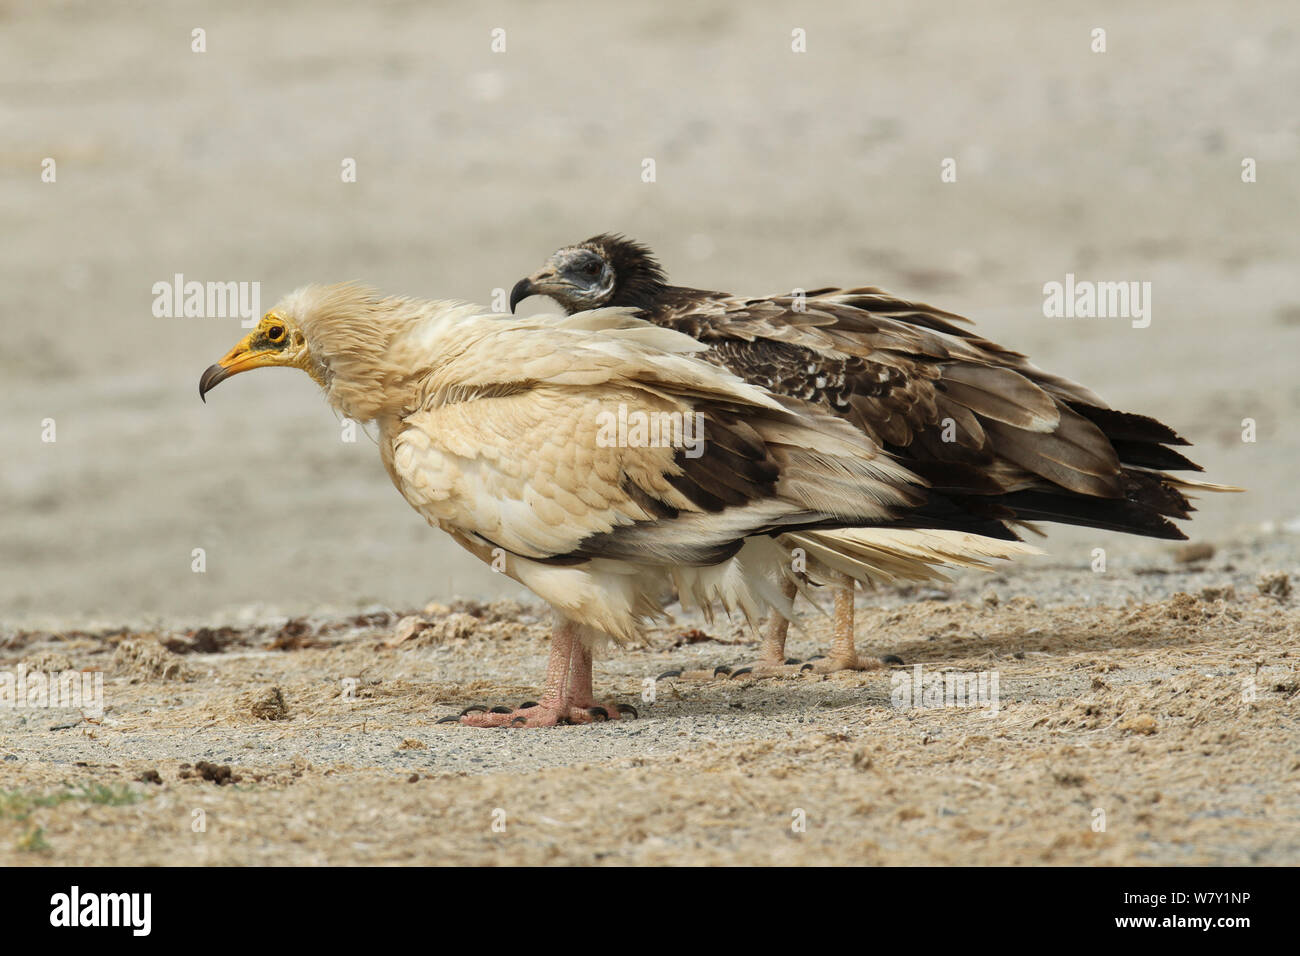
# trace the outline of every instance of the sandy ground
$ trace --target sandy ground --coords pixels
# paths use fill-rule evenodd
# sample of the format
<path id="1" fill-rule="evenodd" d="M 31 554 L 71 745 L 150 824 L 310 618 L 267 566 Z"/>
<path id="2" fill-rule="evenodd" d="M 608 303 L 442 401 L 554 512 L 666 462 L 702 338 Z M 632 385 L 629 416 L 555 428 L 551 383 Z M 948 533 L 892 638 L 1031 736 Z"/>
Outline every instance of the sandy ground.
<path id="1" fill-rule="evenodd" d="M 1300 273 L 1297 19 L 1291 4 L 1092 4 L 1087 15 L 1039 5 L 863 4 L 694 3 L 677 7 L 554 4 L 131 3 L 0 1 L 0 579 L 0 661 L 103 669 L 110 708 L 97 725 L 67 714 L 0 712 L 0 862 L 1296 862 L 1295 599 L 1258 593 L 1260 575 L 1299 574 Z M 558 245 L 610 228 L 650 242 L 679 282 L 752 292 L 869 282 L 973 316 L 983 333 L 1095 388 L 1115 406 L 1156 415 L 1186 434 L 1211 478 L 1249 486 L 1251 493 L 1207 499 L 1188 532 L 1218 552 L 1194 572 L 1166 544 L 1065 528 L 1052 531 L 1049 558 L 937 592 L 864 597 L 861 640 L 924 667 L 1000 672 L 1001 714 L 892 708 L 889 671 L 775 683 L 664 681 L 639 722 L 514 735 L 468 734 L 433 721 L 475 701 L 515 703 L 535 692 L 545 632 L 527 597 L 428 529 L 390 488 L 370 440 L 348 443 L 308 379 L 290 372 L 242 376 L 198 403 L 197 376 L 242 334 L 237 318 L 154 319 L 152 284 L 172 278 L 261 282 L 263 306 L 301 283 L 358 278 L 390 291 L 489 302 Z M 644 679 L 684 662 L 735 663 L 753 643 L 672 645 L 697 622 L 687 618 L 602 662 L 599 678 L 620 699 L 639 700 Z M 1152 282 L 1153 322 L 1042 317 L 1042 285 L 1065 277 Z M 433 601 L 432 629 L 388 647 L 400 617 Z M 278 685 L 289 719 L 254 717 L 253 705 Z M 194 775 L 203 760 L 241 777 L 223 786 Z M 816 621 L 795 651 L 810 654 L 823 636 Z M 1091 53 L 1089 31 L 1107 29 L 1108 52 Z M 807 30 L 808 53 L 790 52 L 791 29 Z M 736 626 L 714 626 L 715 638 L 751 642 Z M 957 183 L 939 182 L 943 158 L 957 159 Z M 1258 182 L 1241 182 L 1242 158 L 1257 160 Z M 207 53 L 190 52 L 195 27 L 207 30 Z M 357 160 L 357 183 L 339 181 L 346 157 Z M 1096 547 L 1107 550 L 1107 573 L 1089 571 Z M 494 27 L 507 30 L 507 52 L 490 51 Z M 657 182 L 641 182 L 643 158 L 657 160 Z M 345 677 L 359 679 L 356 702 L 340 698 Z M 40 181 L 44 158 L 57 160 L 57 182 Z M 506 811 L 506 833 L 489 828 L 494 807 Z M 807 832 L 790 832 L 795 809 L 806 810 Z M 206 834 L 191 831 L 192 811 L 206 811 Z"/>
<path id="2" fill-rule="evenodd" d="M 480 731 L 436 722 L 472 704 L 515 704 L 534 695 L 547 650 L 544 609 L 511 601 L 435 604 L 415 613 L 281 619 L 246 628 L 13 634 L 0 660 L 10 671 L 103 670 L 105 708 L 96 718 L 65 710 L 0 709 L 0 864 L 667 864 L 1294 864 L 1300 861 L 1299 614 L 1287 572 L 1254 570 L 1297 561 L 1293 540 L 1228 549 L 1194 565 L 1171 561 L 1098 575 L 1055 566 L 961 579 L 951 587 L 873 595 L 858 623 L 865 647 L 902 657 L 903 667 L 778 681 L 654 679 L 669 670 L 711 670 L 749 660 L 757 646 L 739 626 L 682 618 L 598 664 L 600 689 L 640 710 L 639 719 L 546 730 Z M 899 698 L 897 680 L 910 686 L 918 664 L 923 676 L 946 671 L 997 675 L 996 705 L 942 706 Z M 789 650 L 805 657 L 826 641 L 826 620 L 812 618 Z"/>

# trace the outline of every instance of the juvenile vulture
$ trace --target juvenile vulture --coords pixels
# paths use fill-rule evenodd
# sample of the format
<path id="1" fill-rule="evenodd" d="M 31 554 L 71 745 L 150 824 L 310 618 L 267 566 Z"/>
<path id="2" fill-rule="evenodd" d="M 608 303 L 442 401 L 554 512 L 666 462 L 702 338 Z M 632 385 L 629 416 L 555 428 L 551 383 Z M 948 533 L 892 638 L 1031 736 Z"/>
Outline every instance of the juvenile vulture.
<path id="1" fill-rule="evenodd" d="M 1013 527 L 1031 522 L 1059 522 L 1163 538 L 1186 537 L 1167 518 L 1187 518 L 1192 510 L 1184 489 L 1235 490 L 1166 473 L 1202 469 L 1170 447 L 1189 444 L 1171 429 L 1150 417 L 1113 410 L 1091 390 L 1033 367 L 1023 355 L 975 335 L 961 316 L 892 296 L 876 287 L 818 289 L 800 294 L 748 297 L 671 285 L 648 247 L 621 236 L 604 234 L 554 252 L 541 269 L 513 286 L 510 309 L 532 294 L 550 296 L 568 312 L 625 306 L 657 325 L 689 334 L 708 347 L 703 359 L 773 393 L 814 403 L 844 421 L 925 482 L 935 503 L 928 511 L 929 527 L 957 529 L 1014 539 Z M 833 648 L 813 669 L 823 671 L 874 666 L 858 658 L 854 643 L 852 581 L 841 581 L 835 597 Z M 776 617 L 766 631 L 755 674 L 787 674 L 784 649 L 788 618 Z M 789 597 L 795 584 L 788 577 L 783 585 Z"/>
<path id="2" fill-rule="evenodd" d="M 643 622 L 661 615 L 664 598 L 674 592 L 687 604 L 719 603 L 754 620 L 770 609 L 790 615 L 793 547 L 802 548 L 813 581 L 844 573 L 862 579 L 925 579 L 941 564 L 981 565 L 1033 549 L 976 535 L 987 520 L 969 518 L 860 429 L 814 403 L 770 393 L 696 357 L 708 347 L 685 335 L 636 319 L 625 308 L 525 318 L 492 314 L 466 303 L 388 297 L 351 284 L 298 289 L 266 314 L 254 330 L 200 377 L 200 396 L 236 373 L 270 365 L 301 369 L 320 385 L 334 410 L 359 422 L 377 422 L 381 457 L 394 485 L 415 510 L 484 562 L 504 559 L 504 572 L 551 604 L 555 619 L 544 694 L 537 703 L 460 715 L 473 726 L 539 726 L 617 718 L 632 708 L 598 704 L 592 690 L 592 650 L 607 641 L 627 642 Z M 612 421 L 632 422 L 638 414 L 658 424 L 658 434 L 624 434 Z"/>

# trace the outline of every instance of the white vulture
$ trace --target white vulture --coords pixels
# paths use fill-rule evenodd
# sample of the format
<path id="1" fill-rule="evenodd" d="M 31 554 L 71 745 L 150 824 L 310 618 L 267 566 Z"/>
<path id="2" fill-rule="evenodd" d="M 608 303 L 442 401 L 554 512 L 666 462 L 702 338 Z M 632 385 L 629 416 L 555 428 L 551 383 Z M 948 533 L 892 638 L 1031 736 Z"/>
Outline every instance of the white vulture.
<path id="1" fill-rule="evenodd" d="M 604 234 L 555 252 L 541 268 L 512 287 L 511 310 L 531 294 L 550 296 L 568 312 L 624 306 L 658 326 L 684 332 L 708 347 L 702 358 L 770 392 L 816 404 L 849 424 L 927 484 L 934 503 L 916 518 L 925 525 L 1014 539 L 1010 527 L 1039 521 L 1067 523 L 1163 538 L 1186 537 L 1167 518 L 1187 518 L 1192 510 L 1184 490 L 1240 490 L 1167 475 L 1166 471 L 1202 469 L 1169 446 L 1189 444 L 1170 428 L 1149 417 L 1112 410 L 1091 390 L 1033 367 L 1024 356 L 973 334 L 962 316 L 894 297 L 875 287 L 818 289 L 800 294 L 748 297 L 671 285 L 648 247 L 621 236 Z M 811 669 L 821 672 L 880 665 L 858 657 L 854 639 L 853 582 L 842 578 L 836 591 L 833 646 Z M 784 658 L 788 616 L 776 616 L 766 629 L 758 663 L 735 672 L 770 676 L 810 669 Z M 787 597 L 793 597 L 794 580 L 783 583 Z"/>
<path id="2" fill-rule="evenodd" d="M 319 383 L 334 410 L 359 422 L 376 422 L 382 460 L 395 486 L 414 509 L 484 562 L 492 562 L 553 606 L 555 618 L 545 689 L 540 701 L 515 708 L 471 708 L 458 719 L 473 726 L 543 726 L 635 715 L 631 707 L 599 705 L 592 691 L 592 650 L 607 641 L 626 642 L 675 592 L 685 604 L 709 607 L 715 601 L 753 621 L 771 608 L 787 616 L 801 556 L 813 581 L 843 572 L 863 580 L 925 579 L 943 564 L 986 566 L 987 559 L 1033 552 L 1023 544 L 968 534 L 955 507 L 860 429 L 813 403 L 772 394 L 696 357 L 708 346 L 615 309 L 528 318 L 491 314 L 475 304 L 382 296 L 355 284 L 304 287 L 286 297 L 200 379 L 200 396 L 233 375 L 264 366 L 298 367 Z"/>

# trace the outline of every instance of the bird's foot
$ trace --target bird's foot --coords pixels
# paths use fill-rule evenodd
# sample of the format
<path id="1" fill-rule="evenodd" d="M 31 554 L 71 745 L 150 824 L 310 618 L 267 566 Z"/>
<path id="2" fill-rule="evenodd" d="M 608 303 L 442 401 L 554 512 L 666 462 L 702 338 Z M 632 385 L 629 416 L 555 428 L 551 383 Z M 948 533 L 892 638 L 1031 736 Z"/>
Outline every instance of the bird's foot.
<path id="1" fill-rule="evenodd" d="M 878 670 L 890 666 L 903 665 L 903 660 L 896 655 L 884 655 L 877 658 L 860 656 L 855 653 L 848 656 L 833 655 L 825 657 L 816 657 L 811 659 L 804 665 L 806 673 L 821 675 L 845 671 L 861 671 Z"/>
<path id="2" fill-rule="evenodd" d="M 544 700 L 540 702 L 527 702 L 514 709 L 500 706 L 489 709 L 479 706 L 467 707 L 459 716 L 444 718 L 437 723 L 459 723 L 466 726 L 487 728 L 546 727 L 636 718 L 638 714 L 634 707 L 624 704 L 599 704 L 593 700 L 581 702 L 570 700 Z"/>

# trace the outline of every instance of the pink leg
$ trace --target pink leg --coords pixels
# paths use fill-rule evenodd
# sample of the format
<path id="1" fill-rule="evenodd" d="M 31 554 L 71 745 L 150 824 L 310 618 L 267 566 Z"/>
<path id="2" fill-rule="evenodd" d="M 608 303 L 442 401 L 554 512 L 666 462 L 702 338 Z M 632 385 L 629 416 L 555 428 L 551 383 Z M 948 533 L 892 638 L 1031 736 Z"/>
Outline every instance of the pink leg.
<path id="1" fill-rule="evenodd" d="M 774 610 L 769 614 L 769 619 L 763 633 L 758 663 L 766 665 L 782 665 L 785 659 L 785 645 L 790 621 Z M 782 581 L 782 591 L 787 600 L 793 600 L 796 592 L 796 584 L 791 581 Z"/>
<path id="2" fill-rule="evenodd" d="M 837 574 L 835 580 L 832 645 L 828 656 L 816 658 L 805 662 L 786 663 L 784 646 L 789 623 L 774 611 L 763 633 L 758 661 L 734 670 L 724 667 L 713 670 L 686 670 L 665 672 L 661 677 L 679 677 L 686 680 L 711 680 L 743 677 L 756 679 L 801 676 L 809 673 L 826 674 L 846 670 L 870 670 L 886 666 L 881 659 L 858 657 L 855 644 L 855 628 L 854 581 L 850 576 Z M 786 596 L 792 598 L 795 592 L 794 584 L 786 584 Z"/>
<path id="3" fill-rule="evenodd" d="M 854 579 L 841 575 L 834 599 L 832 647 L 828 656 L 811 662 L 813 673 L 831 673 L 844 670 L 864 670 L 877 669 L 884 666 L 883 661 L 873 658 L 859 658 L 855 645 L 855 632 Z"/>
<path id="4" fill-rule="evenodd" d="M 788 676 L 794 676 L 800 673 L 799 665 L 786 665 L 785 646 L 790 622 L 773 609 L 762 633 L 759 657 L 753 664 L 736 669 L 732 674 L 736 676 L 749 676 L 757 678 Z M 781 586 L 784 596 L 792 601 L 796 593 L 796 585 L 791 581 L 783 581 Z"/>
<path id="5" fill-rule="evenodd" d="M 532 727 L 553 726 L 564 723 L 586 723 L 598 720 L 617 719 L 626 714 L 635 715 L 635 709 L 622 705 L 600 705 L 594 700 L 592 685 L 592 658 L 590 652 L 582 643 L 578 625 L 557 614 L 552 636 L 544 694 L 541 701 L 531 706 L 508 710 L 501 708 L 491 711 L 462 714 L 459 723 L 476 727 Z"/>

